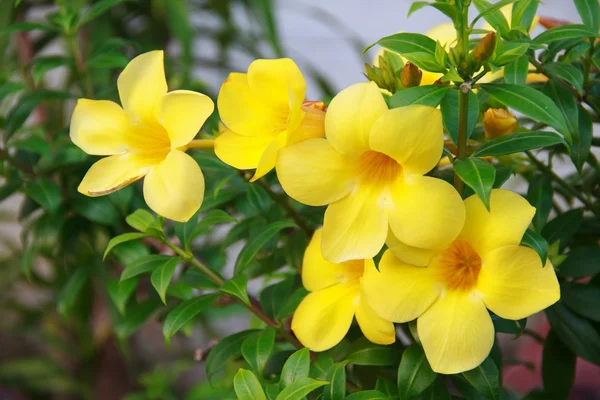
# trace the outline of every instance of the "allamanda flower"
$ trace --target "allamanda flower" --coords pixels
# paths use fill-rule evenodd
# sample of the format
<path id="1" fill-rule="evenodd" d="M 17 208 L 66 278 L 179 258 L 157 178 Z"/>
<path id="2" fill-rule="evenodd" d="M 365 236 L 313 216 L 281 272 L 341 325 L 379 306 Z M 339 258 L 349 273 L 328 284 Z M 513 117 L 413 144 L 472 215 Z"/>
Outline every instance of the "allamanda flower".
<path id="1" fill-rule="evenodd" d="M 377 254 L 385 242 L 389 226 L 396 237 L 407 245 L 422 248 L 442 248 L 452 242 L 462 228 L 465 213 L 461 198 L 452 186 L 443 180 L 422 176 L 435 167 L 441 156 L 443 145 L 442 121 L 440 111 L 431 107 L 416 105 L 388 110 L 376 83 L 358 83 L 345 89 L 333 99 L 326 114 L 325 125 L 327 139 L 310 139 L 280 150 L 276 170 L 283 188 L 288 195 L 302 203 L 314 206 L 329 205 L 325 213 L 321 247 L 323 255 L 329 262 L 341 262 L 350 260 L 371 258 Z"/>
<path id="2" fill-rule="evenodd" d="M 287 58 L 272 60 L 256 60 L 250 64 L 247 74 L 232 72 L 222 86 L 217 101 L 219 114 L 227 129 L 215 139 L 215 153 L 224 162 L 238 169 L 257 169 L 251 181 L 255 181 L 266 174 L 274 167 L 279 150 L 283 147 L 309 138 L 324 137 L 324 103 L 305 100 L 306 85 L 303 75 L 292 60 Z"/>
<path id="3" fill-rule="evenodd" d="M 361 297 L 360 281 L 364 268 L 370 266 L 374 268 L 373 259 L 361 260 L 355 260 L 337 264 L 330 263 L 323 259 L 320 249 L 321 229 L 315 232 L 305 252 L 302 268 L 302 279 L 304 287 L 311 292 L 305 297 L 296 310 L 292 322 L 292 330 L 303 345 L 314 351 L 324 351 L 334 346 L 340 342 L 348 331 L 355 316 L 363 333 L 370 341 L 380 344 L 392 344 L 395 340 L 395 331 L 393 323 L 380 318 Z"/>
<path id="4" fill-rule="evenodd" d="M 176 221 L 186 221 L 200 208 L 204 194 L 204 177 L 198 164 L 183 151 L 213 111 L 214 107 L 212 100 L 203 94 L 182 90 L 168 92 L 163 63 L 163 51 L 152 51 L 134 58 L 121 73 L 117 82 L 122 108 L 114 102 L 103 100 L 78 99 L 71 121 L 70 137 L 75 144 L 88 154 L 108 156 L 94 163 L 83 179 L 78 189 L 82 193 L 89 196 L 99 196 L 111 193 L 145 176 L 144 197 L 149 207 L 159 214 Z"/>
<path id="5" fill-rule="evenodd" d="M 445 249 L 436 254 L 425 268 L 406 264 L 387 251 L 381 259 L 378 272 L 373 266 L 367 269 L 362 280 L 363 295 L 378 315 L 393 322 L 407 322 L 417 318 L 417 330 L 428 360 L 434 371 L 447 374 L 458 373 L 475 368 L 488 356 L 494 341 L 494 328 L 488 310 L 505 319 L 518 320 L 540 311 L 559 300 L 560 290 L 553 266 L 548 262 L 543 267 L 538 254 L 533 250 L 519 244 L 536 211 L 523 197 L 506 190 L 494 189 L 491 196 L 489 213 L 477 195 L 464 200 L 467 215 L 464 227 L 457 239 Z"/>

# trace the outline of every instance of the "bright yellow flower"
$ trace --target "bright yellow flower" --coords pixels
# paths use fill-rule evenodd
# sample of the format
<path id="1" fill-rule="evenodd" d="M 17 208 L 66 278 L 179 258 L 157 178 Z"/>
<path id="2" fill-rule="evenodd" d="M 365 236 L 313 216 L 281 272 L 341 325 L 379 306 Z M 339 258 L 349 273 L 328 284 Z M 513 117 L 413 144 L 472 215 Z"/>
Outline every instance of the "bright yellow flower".
<path id="1" fill-rule="evenodd" d="M 119 76 L 117 84 L 123 109 L 112 101 L 79 99 L 72 115 L 70 134 L 73 143 L 89 154 L 107 156 L 93 164 L 78 188 L 79 192 L 89 196 L 99 196 L 111 193 L 145 176 L 144 197 L 149 207 L 159 214 L 176 221 L 186 221 L 200 208 L 204 194 L 204 177 L 197 163 L 183 151 L 198 132 L 203 124 L 213 111 L 214 107 L 212 100 L 203 94 L 182 90 L 168 92 L 163 63 L 163 51 L 152 51 L 134 58 Z"/>
<path id="2" fill-rule="evenodd" d="M 323 123 L 324 119 L 323 103 L 305 102 L 306 86 L 303 75 L 292 60 L 287 58 L 272 60 L 256 60 L 250 64 L 247 74 L 232 72 L 222 86 L 217 101 L 219 114 L 227 129 L 215 139 L 215 153 L 224 162 L 238 169 L 256 169 L 255 174 L 251 181 L 255 181 L 266 174 L 274 167 L 279 150 L 285 146 L 310 138 L 324 137 Z"/>
<path id="3" fill-rule="evenodd" d="M 464 200 L 467 214 L 464 227 L 457 239 L 445 249 L 436 253 L 425 268 L 407 264 L 399 260 L 389 250 L 382 256 L 378 271 L 373 267 L 366 269 L 362 282 L 363 295 L 379 316 L 395 322 L 407 322 L 417 318 L 417 330 L 428 360 L 434 371 L 447 374 L 459 373 L 475 368 L 488 356 L 494 341 L 494 327 L 487 309 L 504 319 L 519 320 L 540 311 L 559 300 L 560 290 L 553 266 L 549 262 L 543 267 L 538 255 L 534 250 L 520 245 L 521 239 L 536 211 L 523 197 L 507 190 L 495 189 L 492 193 L 489 213 L 477 195 Z"/>
<path id="4" fill-rule="evenodd" d="M 325 212 L 322 245 L 323 256 L 331 262 L 371 258 L 379 252 L 384 243 L 390 226 L 395 236 L 409 245 L 424 248 L 442 248 L 452 242 L 459 233 L 464 221 L 464 207 L 458 193 L 445 181 L 424 175 L 436 166 L 442 153 L 443 143 L 442 119 L 440 111 L 431 107 L 416 105 L 389 110 L 376 84 L 370 82 L 352 85 L 339 93 L 332 101 L 326 114 L 325 125 L 327 139 L 310 139 L 282 149 L 277 162 L 277 173 L 281 184 L 286 193 L 301 203 L 314 206 L 330 205 Z"/>
<path id="5" fill-rule="evenodd" d="M 320 228 L 315 233 L 305 252 L 302 269 L 302 279 L 304 287 L 311 292 L 305 297 L 296 310 L 292 322 L 292 330 L 303 345 L 314 351 L 324 351 L 338 344 L 347 333 L 355 316 L 364 335 L 371 341 L 378 344 L 392 344 L 395 340 L 395 331 L 393 323 L 380 318 L 374 312 L 361 297 L 360 282 L 365 267 L 374 267 L 373 259 L 348 261 L 344 263 L 334 264 L 323 259 L 320 249 L 320 245 L 322 233 Z"/>

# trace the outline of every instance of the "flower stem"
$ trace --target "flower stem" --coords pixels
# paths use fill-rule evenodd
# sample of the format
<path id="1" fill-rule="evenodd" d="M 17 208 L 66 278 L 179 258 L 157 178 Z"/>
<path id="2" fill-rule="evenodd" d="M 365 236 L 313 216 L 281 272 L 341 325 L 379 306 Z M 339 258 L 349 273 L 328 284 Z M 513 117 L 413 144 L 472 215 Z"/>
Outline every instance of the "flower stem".
<path id="1" fill-rule="evenodd" d="M 214 140 L 210 139 L 195 139 L 197 140 L 193 140 L 185 147 L 186 151 L 188 149 L 194 148 L 203 149 L 209 149 L 214 148 Z"/>
<path id="2" fill-rule="evenodd" d="M 459 100 L 459 120 L 457 144 L 456 160 L 466 158 L 467 144 L 468 107 L 470 85 L 464 83 L 460 85 Z M 455 173 L 454 181 L 454 185 L 457 191 L 462 195 L 464 188 L 464 182 Z"/>
<path id="3" fill-rule="evenodd" d="M 76 70 L 79 77 L 83 92 L 86 97 L 91 98 L 93 97 L 93 89 L 87 70 L 77 43 L 75 34 L 70 33 L 66 35 L 66 39 L 71 50 L 75 63 Z"/>

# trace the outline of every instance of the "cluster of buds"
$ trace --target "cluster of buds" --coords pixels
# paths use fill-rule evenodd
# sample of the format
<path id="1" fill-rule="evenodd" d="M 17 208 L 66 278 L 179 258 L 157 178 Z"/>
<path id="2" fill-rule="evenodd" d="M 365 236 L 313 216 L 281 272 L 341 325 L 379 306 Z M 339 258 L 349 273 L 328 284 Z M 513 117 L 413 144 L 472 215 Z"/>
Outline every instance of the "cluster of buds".
<path id="1" fill-rule="evenodd" d="M 409 62 L 404 63 L 404 61 L 400 56 L 385 50 L 378 58 L 374 66 L 365 63 L 365 76 L 370 80 L 376 83 L 380 88 L 388 91 L 392 94 L 399 90 L 420 85 L 422 75 L 422 71 L 415 65 Z"/>
<path id="2" fill-rule="evenodd" d="M 418 86 L 420 85 L 422 77 L 422 72 L 417 66 L 410 62 L 406 62 L 406 63 L 400 75 L 401 82 L 404 87 L 407 88 Z"/>
<path id="3" fill-rule="evenodd" d="M 518 122 L 514 115 L 504 109 L 495 109 L 489 108 L 484 114 L 484 126 L 486 138 L 491 139 L 513 133 L 517 129 Z"/>

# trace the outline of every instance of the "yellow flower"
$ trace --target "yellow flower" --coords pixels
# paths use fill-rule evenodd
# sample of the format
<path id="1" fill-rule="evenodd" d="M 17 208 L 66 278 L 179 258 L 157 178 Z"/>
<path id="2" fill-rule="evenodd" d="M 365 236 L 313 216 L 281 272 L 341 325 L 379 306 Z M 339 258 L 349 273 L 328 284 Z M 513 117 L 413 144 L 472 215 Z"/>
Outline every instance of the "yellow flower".
<path id="1" fill-rule="evenodd" d="M 378 272 L 373 266 L 367 269 L 363 278 L 363 295 L 378 315 L 394 322 L 407 322 L 417 318 L 417 330 L 428 360 L 434 371 L 447 374 L 459 373 L 475 368 L 488 356 L 494 341 L 494 327 L 487 309 L 504 319 L 519 320 L 540 311 L 559 300 L 560 290 L 553 267 L 549 262 L 543 267 L 538 254 L 533 250 L 519 244 L 536 210 L 522 197 L 508 190 L 494 189 L 491 195 L 490 213 L 476 195 L 464 200 L 467 214 L 464 227 L 457 239 L 443 251 L 438 251 L 425 268 L 407 264 L 399 260 L 389 251 L 382 257 Z"/>
<path id="2" fill-rule="evenodd" d="M 305 252 L 302 269 L 302 279 L 304 287 L 311 292 L 305 297 L 296 310 L 292 322 L 292 330 L 303 345 L 314 351 L 324 351 L 334 346 L 340 342 L 348 331 L 355 316 L 364 335 L 371 341 L 378 344 L 392 344 L 395 340 L 395 331 L 393 323 L 378 317 L 361 297 L 360 288 L 360 280 L 365 266 L 374 268 L 373 259 L 350 261 L 338 264 L 330 263 L 323 259 L 320 249 L 321 235 L 321 228 L 315 233 Z"/>
<path id="3" fill-rule="evenodd" d="M 517 129 L 518 122 L 512 113 L 504 109 L 495 109 L 489 108 L 484 114 L 484 129 L 486 138 L 491 139 L 512 133 Z"/>
<path id="4" fill-rule="evenodd" d="M 73 143 L 89 154 L 107 156 L 94 163 L 83 179 L 78 189 L 83 194 L 90 196 L 99 196 L 111 193 L 145 176 L 144 197 L 149 207 L 159 214 L 176 221 L 186 221 L 200 208 L 204 194 L 204 177 L 197 163 L 183 151 L 213 111 L 214 107 L 212 100 L 203 94 L 181 90 L 167 92 L 167 84 L 164 72 L 162 51 L 152 51 L 134 58 L 119 76 L 117 84 L 123 109 L 112 101 L 79 99 L 72 115 L 70 134 Z"/>
<path id="5" fill-rule="evenodd" d="M 281 184 L 286 193 L 301 203 L 314 206 L 329 205 L 324 216 L 323 238 L 321 247 L 325 259 L 334 262 L 371 258 L 377 254 L 384 243 L 390 226 L 395 236 L 409 245 L 425 248 L 442 248 L 451 242 L 459 233 L 464 221 L 464 207 L 458 193 L 447 182 L 424 175 L 436 166 L 442 153 L 443 143 L 443 131 L 440 111 L 431 107 L 416 105 L 389 110 L 376 84 L 371 82 L 355 84 L 345 89 L 333 99 L 326 114 L 325 125 L 327 139 L 310 139 L 285 148 L 280 151 L 276 169 Z"/>
<path id="6" fill-rule="evenodd" d="M 256 60 L 250 64 L 247 74 L 232 72 L 222 86 L 217 101 L 219 114 L 227 129 L 215 139 L 215 153 L 224 162 L 238 169 L 256 169 L 255 174 L 251 181 L 255 181 L 266 174 L 274 167 L 279 150 L 283 147 L 309 138 L 324 137 L 324 104 L 320 102 L 305 102 L 306 84 L 301 72 L 292 60 L 287 58 L 272 60 Z"/>

